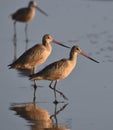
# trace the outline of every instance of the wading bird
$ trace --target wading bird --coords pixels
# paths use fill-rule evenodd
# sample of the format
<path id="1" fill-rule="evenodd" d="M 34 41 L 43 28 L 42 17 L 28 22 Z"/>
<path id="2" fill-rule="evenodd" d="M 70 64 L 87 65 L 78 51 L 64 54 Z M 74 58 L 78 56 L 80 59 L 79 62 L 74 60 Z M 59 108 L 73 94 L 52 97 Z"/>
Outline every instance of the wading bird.
<path id="1" fill-rule="evenodd" d="M 30 76 L 30 79 L 33 80 L 49 80 L 51 81 L 49 87 L 54 91 L 55 101 L 56 103 L 57 101 L 56 96 L 56 92 L 57 92 L 61 95 L 62 95 L 64 99 L 67 99 L 65 95 L 60 91 L 56 89 L 56 86 L 57 82 L 67 77 L 72 71 L 76 66 L 77 60 L 77 55 L 80 54 L 90 59 L 91 60 L 95 61 L 93 62 L 99 63 L 99 62 L 93 59 L 87 55 L 81 50 L 79 46 L 73 46 L 70 52 L 70 54 L 69 58 L 65 59 L 62 59 L 51 64 L 50 64 L 43 69 L 37 73 Z M 55 82 L 54 86 L 52 86 L 53 81 L 55 81 Z"/>
<path id="2" fill-rule="evenodd" d="M 14 39 L 16 39 L 16 22 L 22 22 L 26 24 L 25 27 L 26 42 L 28 40 L 27 31 L 28 22 L 29 22 L 34 18 L 35 14 L 35 8 L 39 11 L 46 16 L 48 16 L 46 12 L 45 12 L 37 6 L 37 4 L 35 0 L 34 1 L 30 1 L 28 5 L 28 7 L 18 9 L 16 12 L 11 15 L 11 16 L 14 21 Z"/>
<path id="3" fill-rule="evenodd" d="M 53 38 L 50 34 L 45 34 L 42 39 L 42 44 L 37 44 L 26 51 L 15 61 L 11 64 L 7 65 L 10 66 L 10 70 L 12 68 L 23 70 L 21 69 L 26 70 L 30 70 L 30 74 L 34 74 L 35 72 L 35 68 L 45 62 L 49 55 L 51 54 L 52 48 L 51 44 L 52 42 L 67 48 L 71 48 L 67 46 L 63 44 L 62 44 L 55 40 Z M 35 86 L 36 88 L 36 85 Z"/>

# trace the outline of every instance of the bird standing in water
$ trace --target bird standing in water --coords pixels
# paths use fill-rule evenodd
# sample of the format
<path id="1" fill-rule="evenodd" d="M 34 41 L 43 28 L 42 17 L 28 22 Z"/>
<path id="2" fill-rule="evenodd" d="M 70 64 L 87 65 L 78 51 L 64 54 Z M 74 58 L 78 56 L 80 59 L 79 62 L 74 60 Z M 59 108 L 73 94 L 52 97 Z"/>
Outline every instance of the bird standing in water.
<path id="1" fill-rule="evenodd" d="M 26 51 L 15 61 L 11 64 L 7 65 L 10 66 L 10 70 L 12 68 L 23 70 L 30 70 L 30 74 L 34 74 L 35 72 L 35 68 L 45 62 L 49 55 L 51 54 L 52 48 L 51 44 L 52 42 L 67 48 L 71 48 L 65 45 L 60 43 L 54 39 L 53 38 L 50 34 L 45 34 L 42 39 L 42 44 L 37 44 Z M 36 88 L 36 85 L 35 86 Z"/>
<path id="2" fill-rule="evenodd" d="M 81 50 L 79 46 L 73 46 L 70 52 L 70 54 L 69 58 L 65 59 L 62 59 L 51 64 L 47 66 L 43 69 L 37 73 L 30 76 L 30 79 L 33 80 L 49 80 L 51 81 L 49 86 L 52 90 L 53 88 L 55 98 L 55 102 L 57 102 L 56 96 L 56 92 L 57 92 L 61 95 L 62 95 L 64 99 L 67 99 L 67 97 L 60 91 L 56 89 L 56 86 L 57 82 L 67 77 L 72 71 L 76 66 L 77 60 L 77 55 L 80 54 L 90 59 L 91 60 L 92 60 L 97 63 L 99 63 L 99 62 L 93 59 L 87 55 Z M 55 81 L 55 82 L 54 86 L 52 86 L 53 81 Z"/>
<path id="3" fill-rule="evenodd" d="M 22 22 L 26 24 L 25 27 L 26 42 L 27 40 L 28 42 L 27 30 L 28 22 L 29 22 L 34 18 L 35 14 L 35 8 L 39 11 L 46 16 L 48 16 L 48 14 L 38 7 L 36 1 L 34 0 L 35 1 L 30 1 L 28 5 L 28 7 L 18 9 L 16 12 L 11 15 L 11 16 L 14 21 L 14 39 L 16 39 L 16 22 Z"/>

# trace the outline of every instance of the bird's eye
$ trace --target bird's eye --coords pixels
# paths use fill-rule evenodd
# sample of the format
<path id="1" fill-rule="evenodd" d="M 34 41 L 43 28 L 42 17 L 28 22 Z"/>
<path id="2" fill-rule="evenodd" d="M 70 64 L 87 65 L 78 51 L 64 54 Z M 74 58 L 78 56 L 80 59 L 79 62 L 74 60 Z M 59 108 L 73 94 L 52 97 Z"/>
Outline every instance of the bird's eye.
<path id="1" fill-rule="evenodd" d="M 49 35 L 47 38 L 50 39 Z"/>

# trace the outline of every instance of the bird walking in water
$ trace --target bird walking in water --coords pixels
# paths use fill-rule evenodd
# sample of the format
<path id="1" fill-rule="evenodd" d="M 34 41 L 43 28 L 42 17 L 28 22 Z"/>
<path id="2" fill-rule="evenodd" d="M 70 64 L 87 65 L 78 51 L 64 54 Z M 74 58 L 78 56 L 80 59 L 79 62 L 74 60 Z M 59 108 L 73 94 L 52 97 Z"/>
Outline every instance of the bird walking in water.
<path id="1" fill-rule="evenodd" d="M 70 54 L 69 58 L 65 59 L 62 59 L 53 63 L 51 63 L 51 64 L 47 66 L 43 69 L 37 73 L 30 76 L 30 79 L 33 80 L 49 80 L 51 81 L 49 87 L 54 91 L 55 101 L 56 103 L 57 101 L 56 96 L 56 92 L 57 92 L 61 95 L 62 95 L 64 99 L 67 99 L 67 97 L 60 91 L 56 89 L 56 86 L 57 82 L 67 77 L 72 71 L 76 66 L 77 60 L 77 55 L 80 54 L 90 59 L 91 60 L 92 60 L 97 63 L 99 63 L 99 62 L 93 59 L 87 55 L 81 50 L 79 46 L 73 46 L 70 52 Z M 55 82 L 54 86 L 52 86 L 53 81 L 55 81 Z"/>
<path id="2" fill-rule="evenodd" d="M 27 30 L 28 22 L 29 22 L 34 18 L 35 14 L 35 8 L 43 14 L 43 15 L 48 16 L 48 14 L 38 7 L 36 1 L 34 0 L 29 2 L 28 7 L 18 9 L 16 12 L 11 15 L 11 16 L 14 21 L 14 41 L 16 38 L 16 22 L 22 22 L 26 24 L 25 27 L 26 42 L 28 42 Z"/>
<path id="3" fill-rule="evenodd" d="M 52 42 L 67 48 L 71 48 L 67 46 L 63 44 L 62 44 L 54 39 L 53 38 L 50 34 L 45 34 L 42 39 L 42 44 L 37 44 L 26 51 L 15 61 L 13 63 L 8 65 L 10 68 L 10 69 L 13 68 L 23 70 L 30 70 L 30 74 L 34 74 L 35 72 L 35 68 L 45 62 L 49 55 L 51 54 L 52 48 L 51 44 Z M 35 86 L 36 88 L 36 85 Z"/>

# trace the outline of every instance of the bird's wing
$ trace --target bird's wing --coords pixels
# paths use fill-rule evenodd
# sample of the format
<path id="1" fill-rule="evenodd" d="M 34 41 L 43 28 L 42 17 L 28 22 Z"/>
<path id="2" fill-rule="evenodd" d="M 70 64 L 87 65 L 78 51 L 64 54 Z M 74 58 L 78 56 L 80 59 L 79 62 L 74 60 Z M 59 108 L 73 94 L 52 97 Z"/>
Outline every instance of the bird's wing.
<path id="1" fill-rule="evenodd" d="M 60 77 L 58 76 L 60 76 L 66 71 L 68 64 L 68 63 L 67 59 L 62 59 L 59 61 L 57 61 L 51 64 L 50 64 L 47 66 L 42 70 L 37 73 L 36 76 L 41 76 L 45 78 L 45 79 L 49 78 L 48 79 L 54 78 L 52 79 L 56 78 L 55 79 Z"/>
<path id="2" fill-rule="evenodd" d="M 29 14 L 29 8 L 22 8 L 16 11 L 16 12 L 12 14 L 12 19 L 20 20 L 22 17 L 22 19 L 26 18 L 27 14 Z"/>
<path id="3" fill-rule="evenodd" d="M 21 8 L 22 9 L 18 9 L 16 12 L 12 14 L 12 17 L 15 17 L 13 18 L 17 17 L 22 16 L 28 12 L 28 8 Z"/>
<path id="4" fill-rule="evenodd" d="M 34 62 L 39 60 L 42 55 L 42 53 L 44 50 L 44 48 L 39 44 L 38 44 L 34 46 L 22 54 L 14 63 L 17 63 L 15 64 L 20 63 L 25 64 Z"/>

